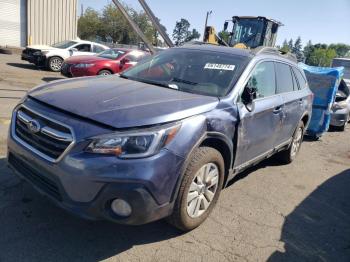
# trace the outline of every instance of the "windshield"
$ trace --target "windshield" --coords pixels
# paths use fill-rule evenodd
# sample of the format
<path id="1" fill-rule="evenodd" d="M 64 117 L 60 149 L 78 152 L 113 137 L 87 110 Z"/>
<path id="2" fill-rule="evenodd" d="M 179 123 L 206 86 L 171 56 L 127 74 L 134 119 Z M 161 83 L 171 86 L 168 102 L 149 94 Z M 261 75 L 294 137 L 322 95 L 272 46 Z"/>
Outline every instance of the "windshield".
<path id="1" fill-rule="evenodd" d="M 239 43 L 243 43 L 248 46 L 252 48 L 254 48 L 258 46 L 260 46 L 261 38 L 264 26 L 264 21 L 260 20 L 244 19 L 239 19 L 235 24 L 233 30 L 232 36 L 230 42 L 230 46 L 233 46 Z"/>
<path id="2" fill-rule="evenodd" d="M 113 59 L 114 60 L 119 58 L 123 56 L 126 52 L 122 50 L 116 49 L 110 49 L 108 50 L 107 50 L 99 54 L 98 57 L 100 57 L 109 59 Z"/>
<path id="3" fill-rule="evenodd" d="M 232 88 L 248 62 L 249 58 L 244 56 L 234 55 L 227 53 L 179 48 L 172 48 L 147 59 L 127 71 L 120 76 L 134 80 L 158 85 L 174 89 L 181 91 L 212 96 L 219 97 L 225 96 Z"/>
<path id="4" fill-rule="evenodd" d="M 56 43 L 51 46 L 53 47 L 63 49 L 65 49 L 77 43 L 78 42 L 72 41 L 64 41 L 62 42 Z"/>

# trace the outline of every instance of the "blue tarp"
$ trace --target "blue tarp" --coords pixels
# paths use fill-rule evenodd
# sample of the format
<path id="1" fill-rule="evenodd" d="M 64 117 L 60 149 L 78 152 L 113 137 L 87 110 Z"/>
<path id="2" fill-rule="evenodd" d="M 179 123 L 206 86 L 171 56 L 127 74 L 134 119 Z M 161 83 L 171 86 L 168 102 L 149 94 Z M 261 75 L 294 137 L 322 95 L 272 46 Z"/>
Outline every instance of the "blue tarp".
<path id="1" fill-rule="evenodd" d="M 331 108 L 334 102 L 337 90 L 341 80 L 343 76 L 344 67 L 330 68 L 309 66 L 303 63 L 299 63 L 299 67 L 303 69 L 306 75 L 310 89 L 314 94 L 314 98 L 311 121 L 307 130 L 306 134 L 318 138 L 329 129 L 330 120 Z"/>

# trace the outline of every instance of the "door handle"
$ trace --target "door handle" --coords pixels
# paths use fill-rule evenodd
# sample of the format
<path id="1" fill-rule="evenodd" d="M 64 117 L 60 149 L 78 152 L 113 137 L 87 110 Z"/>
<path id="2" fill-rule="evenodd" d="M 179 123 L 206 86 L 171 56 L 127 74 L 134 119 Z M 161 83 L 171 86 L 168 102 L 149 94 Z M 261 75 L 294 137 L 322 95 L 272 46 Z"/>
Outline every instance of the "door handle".
<path id="1" fill-rule="evenodd" d="M 281 106 L 277 106 L 279 107 L 275 107 L 275 109 L 273 111 L 274 114 L 279 114 L 282 110 L 283 107 Z"/>
<path id="2" fill-rule="evenodd" d="M 298 102 L 299 104 L 303 104 L 303 99 L 299 99 Z"/>

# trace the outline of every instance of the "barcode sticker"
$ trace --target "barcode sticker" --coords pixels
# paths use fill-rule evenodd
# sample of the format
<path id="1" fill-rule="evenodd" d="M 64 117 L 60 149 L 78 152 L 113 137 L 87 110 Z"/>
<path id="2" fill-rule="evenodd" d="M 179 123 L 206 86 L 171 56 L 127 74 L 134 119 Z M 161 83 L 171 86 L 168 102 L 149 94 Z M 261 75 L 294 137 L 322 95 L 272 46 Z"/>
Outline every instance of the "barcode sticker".
<path id="1" fill-rule="evenodd" d="M 217 70 L 221 70 L 234 71 L 235 67 L 235 65 L 225 64 L 221 64 L 207 63 L 204 68 L 205 69 Z"/>

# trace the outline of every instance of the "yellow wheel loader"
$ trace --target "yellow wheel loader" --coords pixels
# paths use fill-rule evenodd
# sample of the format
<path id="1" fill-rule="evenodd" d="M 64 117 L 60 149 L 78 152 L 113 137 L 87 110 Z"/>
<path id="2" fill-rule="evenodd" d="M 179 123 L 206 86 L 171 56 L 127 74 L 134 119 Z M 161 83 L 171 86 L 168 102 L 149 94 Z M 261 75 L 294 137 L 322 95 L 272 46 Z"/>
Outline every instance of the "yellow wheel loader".
<path id="1" fill-rule="evenodd" d="M 260 46 L 274 47 L 276 40 L 278 28 L 283 25 L 281 22 L 275 20 L 260 16 L 256 17 L 250 16 L 235 16 L 230 20 L 225 21 L 224 27 L 224 31 L 229 38 L 224 39 L 218 36 L 215 31 L 214 27 L 208 26 L 206 27 L 204 36 L 203 41 L 210 44 L 220 45 L 224 45 L 237 48 L 256 48 Z M 230 26 L 232 30 L 228 30 Z"/>

